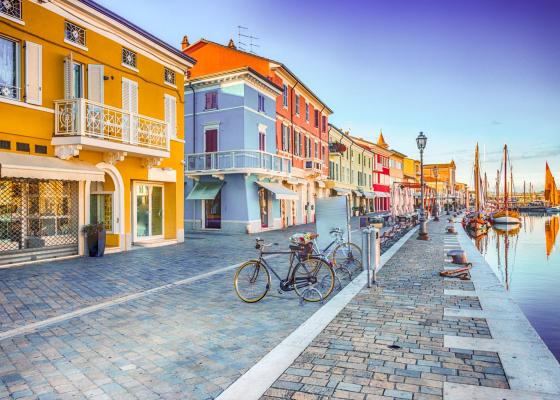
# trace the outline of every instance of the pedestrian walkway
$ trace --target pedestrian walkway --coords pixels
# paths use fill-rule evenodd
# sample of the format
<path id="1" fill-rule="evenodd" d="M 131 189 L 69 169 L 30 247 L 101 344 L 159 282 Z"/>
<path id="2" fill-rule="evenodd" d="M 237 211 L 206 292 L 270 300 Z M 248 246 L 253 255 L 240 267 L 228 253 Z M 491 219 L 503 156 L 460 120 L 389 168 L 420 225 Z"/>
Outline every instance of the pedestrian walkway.
<path id="1" fill-rule="evenodd" d="M 431 241 L 420 241 L 413 237 L 388 261 L 378 275 L 379 284 L 372 289 L 364 288 L 313 341 L 306 349 L 266 392 L 261 399 L 324 399 L 390 399 L 441 400 L 444 396 L 444 384 L 449 383 L 508 389 L 509 385 L 497 352 L 446 347 L 444 338 L 449 336 L 487 339 L 491 338 L 488 325 L 483 318 L 474 316 L 466 318 L 446 315 L 444 309 L 465 310 L 482 310 L 478 299 L 465 292 L 474 290 L 473 283 L 441 278 L 438 273 L 446 266 L 445 251 L 457 245 L 447 241 L 448 235 L 443 234 L 446 222 L 429 223 Z M 448 290 L 455 290 L 453 297 L 444 293 Z"/>

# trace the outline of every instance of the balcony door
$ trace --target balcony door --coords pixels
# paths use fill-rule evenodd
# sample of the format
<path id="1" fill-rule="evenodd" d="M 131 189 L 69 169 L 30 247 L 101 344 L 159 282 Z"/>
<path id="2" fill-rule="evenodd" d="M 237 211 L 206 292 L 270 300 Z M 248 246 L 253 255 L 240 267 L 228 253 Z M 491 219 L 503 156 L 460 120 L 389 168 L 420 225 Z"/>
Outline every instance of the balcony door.
<path id="1" fill-rule="evenodd" d="M 218 128 L 213 128 L 211 129 L 205 129 L 205 148 L 204 152 L 208 153 L 213 152 L 218 152 Z M 208 169 L 212 169 L 212 156 L 207 154 L 205 162 L 205 167 Z"/>
<path id="2" fill-rule="evenodd" d="M 134 241 L 143 241 L 155 239 L 163 239 L 164 207 L 163 186 L 158 184 L 142 183 L 134 183 L 134 190 L 133 208 L 134 216 Z"/>

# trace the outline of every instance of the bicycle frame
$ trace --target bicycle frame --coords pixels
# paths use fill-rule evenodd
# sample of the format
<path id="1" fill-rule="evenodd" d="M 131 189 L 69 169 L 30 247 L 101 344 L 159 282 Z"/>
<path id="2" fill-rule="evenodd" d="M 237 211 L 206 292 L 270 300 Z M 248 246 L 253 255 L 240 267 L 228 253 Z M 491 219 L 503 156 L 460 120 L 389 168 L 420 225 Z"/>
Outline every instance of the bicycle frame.
<path id="1" fill-rule="evenodd" d="M 295 268 L 301 263 L 302 259 L 293 251 L 269 251 L 265 252 L 261 248 L 259 260 L 258 259 L 259 263 L 263 264 L 267 269 L 271 271 L 276 278 L 280 281 L 280 288 L 283 292 L 294 290 L 294 286 L 297 282 L 296 281 L 297 279 L 294 275 Z M 273 255 L 276 254 L 290 254 L 290 265 L 285 279 L 282 278 L 266 260 L 262 255 Z M 307 283 L 306 277 L 301 279 Z M 297 262 L 294 266 L 294 260 L 297 259 Z"/>

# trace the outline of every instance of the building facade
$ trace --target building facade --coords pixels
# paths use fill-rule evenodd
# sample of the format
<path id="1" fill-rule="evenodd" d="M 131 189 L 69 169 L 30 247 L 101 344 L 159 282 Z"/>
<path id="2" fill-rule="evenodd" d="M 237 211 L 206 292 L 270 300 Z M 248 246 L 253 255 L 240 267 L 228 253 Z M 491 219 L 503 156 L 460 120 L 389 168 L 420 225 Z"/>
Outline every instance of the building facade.
<path id="1" fill-rule="evenodd" d="M 442 163 L 424 164 L 424 177 L 427 185 L 431 188 L 433 193 L 432 208 L 437 205 L 440 211 L 452 206 L 454 201 L 456 198 L 456 178 L 456 165 L 452 159 L 450 163 Z"/>
<path id="2" fill-rule="evenodd" d="M 194 134 L 186 144 L 185 191 L 188 195 L 185 204 L 186 229 L 220 229 L 224 231 L 252 233 L 282 227 L 282 210 L 284 202 L 291 202 L 298 198 L 297 193 L 288 189 L 281 183 L 291 175 L 291 159 L 278 155 L 276 135 L 276 98 L 283 90 L 252 69 L 245 67 L 235 70 L 203 76 L 190 80 L 185 88 L 185 124 Z"/>
<path id="3" fill-rule="evenodd" d="M 348 196 L 349 205 L 353 215 L 358 215 L 368 213 L 374 211 L 374 195 L 372 187 L 372 167 L 374 158 L 374 154 L 367 149 L 359 145 L 349 134 L 330 124 L 329 129 L 330 160 L 329 165 L 329 179 L 326 186 L 331 190 L 330 196 L 343 195 Z"/>
<path id="4" fill-rule="evenodd" d="M 325 185 L 328 175 L 328 117 L 332 112 L 324 102 L 291 71 L 282 63 L 237 49 L 232 40 L 226 46 L 206 40 L 201 40 L 191 45 L 185 36 L 183 42 L 183 52 L 197 59 L 197 65 L 193 68 L 191 76 L 194 80 L 201 76 L 218 73 L 235 69 L 249 67 L 282 89 L 281 93 L 276 98 L 276 147 L 277 155 L 291 159 L 291 175 L 282 180 L 282 184 L 290 190 L 297 193 L 297 199 L 282 201 L 280 205 L 281 226 L 286 226 L 311 222 L 315 221 L 315 199 L 327 196 L 328 192 Z"/>
<path id="5" fill-rule="evenodd" d="M 9 0 L 0 9 L 0 167 L 0 264 L 84 253 L 80 227 L 89 222 L 101 222 L 107 230 L 107 246 L 117 251 L 158 242 L 183 241 L 183 82 L 186 71 L 194 64 L 194 60 L 96 3 L 86 0 L 70 2 L 55 0 L 44 2 Z"/>

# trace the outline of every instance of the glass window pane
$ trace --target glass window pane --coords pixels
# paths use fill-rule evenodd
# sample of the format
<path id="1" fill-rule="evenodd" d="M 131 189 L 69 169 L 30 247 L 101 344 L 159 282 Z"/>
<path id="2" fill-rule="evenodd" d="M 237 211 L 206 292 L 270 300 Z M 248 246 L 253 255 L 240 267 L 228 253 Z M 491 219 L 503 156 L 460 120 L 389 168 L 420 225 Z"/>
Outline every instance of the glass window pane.
<path id="1" fill-rule="evenodd" d="M 154 186 L 152 189 L 152 236 L 157 236 L 163 234 L 163 198 L 162 187 Z"/>

